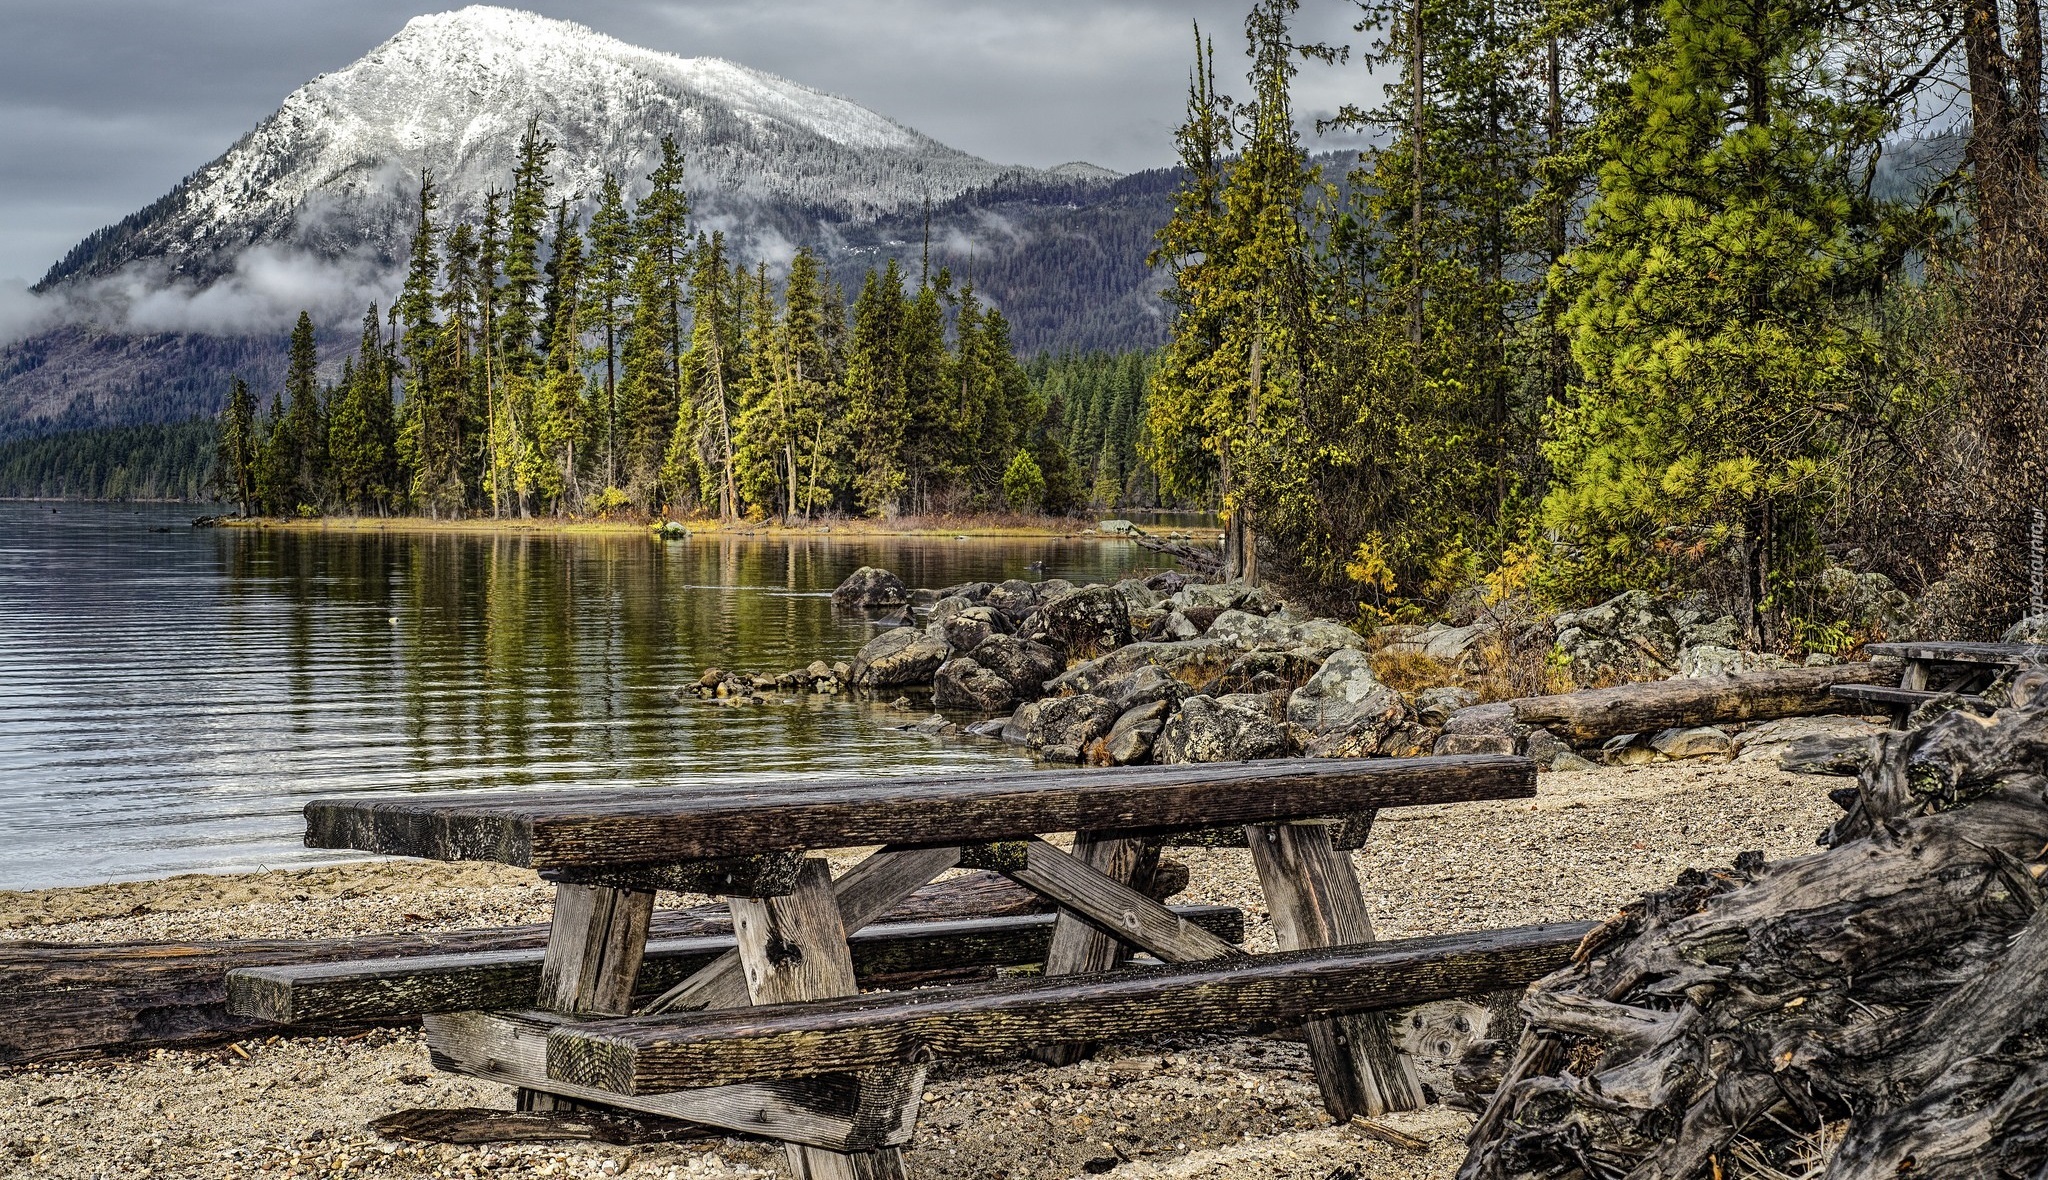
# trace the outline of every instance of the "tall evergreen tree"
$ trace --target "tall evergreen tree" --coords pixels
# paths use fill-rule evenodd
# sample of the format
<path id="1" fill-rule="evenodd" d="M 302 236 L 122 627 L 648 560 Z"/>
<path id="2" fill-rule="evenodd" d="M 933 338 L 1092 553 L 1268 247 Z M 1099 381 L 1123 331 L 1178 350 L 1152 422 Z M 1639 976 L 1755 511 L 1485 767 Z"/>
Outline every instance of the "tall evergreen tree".
<path id="1" fill-rule="evenodd" d="M 604 370 L 600 411 L 593 415 L 593 440 L 602 451 L 601 483 L 606 487 L 615 487 L 619 479 L 617 440 L 618 425 L 617 396 L 619 341 L 626 327 L 626 283 L 633 253 L 632 224 L 616 174 L 607 172 L 589 228 L 589 253 L 586 266 L 583 330 L 598 335 Z"/>
<path id="2" fill-rule="evenodd" d="M 389 504 L 392 463 L 392 411 L 381 338 L 378 309 L 373 303 L 366 313 L 359 349 L 335 394 L 330 411 L 328 477 L 334 503 L 357 514 L 385 509 Z"/>
<path id="3" fill-rule="evenodd" d="M 855 501 L 863 512 L 892 516 L 900 510 L 908 482 L 903 457 L 906 412 L 901 343 L 907 310 L 899 270 L 892 258 L 881 272 L 870 271 L 853 307 L 853 330 L 849 341 L 846 377 L 849 427 L 853 436 Z"/>
<path id="4" fill-rule="evenodd" d="M 260 436 L 254 400 L 245 381 L 238 376 L 231 379 L 229 399 L 220 416 L 214 472 L 214 489 L 236 504 L 242 516 L 251 516 L 256 503 L 258 469 L 261 455 Z"/>

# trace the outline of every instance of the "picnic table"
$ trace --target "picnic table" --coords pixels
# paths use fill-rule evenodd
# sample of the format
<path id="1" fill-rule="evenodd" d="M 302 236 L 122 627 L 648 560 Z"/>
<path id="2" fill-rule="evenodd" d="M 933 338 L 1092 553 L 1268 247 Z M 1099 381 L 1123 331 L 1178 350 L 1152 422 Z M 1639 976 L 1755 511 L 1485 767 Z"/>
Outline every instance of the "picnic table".
<path id="1" fill-rule="evenodd" d="M 1865 650 L 1874 656 L 1895 656 L 1904 661 L 1898 686 L 1844 684 L 1832 687 L 1833 695 L 1888 710 L 1895 728 L 1902 728 L 1917 707 L 1942 695 L 1954 694 L 1971 703 L 1984 703 L 1980 694 L 2008 669 L 2043 661 L 2044 649 L 2038 645 L 1985 642 L 1915 641 L 1870 644 Z"/>
<path id="2" fill-rule="evenodd" d="M 1025 1053 L 1071 1062 L 1100 1041 L 1211 1029 L 1300 1026 L 1325 1103 L 1338 1120 L 1421 1105 L 1421 1088 L 1383 1013 L 1390 1008 L 1520 986 L 1564 964 L 1588 926 L 1568 924 L 1377 942 L 1349 852 L 1367 839 L 1379 809 L 1532 797 L 1535 765 L 1519 756 L 1460 756 L 1398 760 L 1308 759 L 798 783 L 691 790 L 564 790 L 319 799 L 306 807 L 308 845 L 447 860 L 490 860 L 537 869 L 556 889 L 550 937 L 540 964 L 491 955 L 256 968 L 230 974 L 234 1010 L 281 1021 L 332 1011 L 421 1014 L 435 1066 L 513 1085 L 525 1111 L 604 1105 L 780 1139 L 799 1178 L 900 1177 L 929 1062 L 938 1053 Z M 905 897 L 954 868 L 992 870 L 1057 905 L 1041 976 L 862 994 L 849 939 Z M 1265 895 L 1279 952 L 1245 954 L 1237 911 L 1165 905 L 1145 893 L 1162 848 L 1178 845 L 1247 847 Z M 657 889 L 713 894 L 730 906 L 734 933 L 727 949 L 698 948 L 689 970 L 651 998 L 641 977 Z M 835 880 L 820 850 L 880 847 Z M 1070 851 L 1043 837 L 1073 832 Z"/>

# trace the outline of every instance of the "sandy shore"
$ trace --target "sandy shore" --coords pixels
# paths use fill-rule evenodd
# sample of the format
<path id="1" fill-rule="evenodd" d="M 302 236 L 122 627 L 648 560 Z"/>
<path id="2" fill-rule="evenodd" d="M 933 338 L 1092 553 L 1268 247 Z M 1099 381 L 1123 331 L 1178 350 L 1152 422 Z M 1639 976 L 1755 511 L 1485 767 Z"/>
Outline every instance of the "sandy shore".
<path id="1" fill-rule="evenodd" d="M 509 1106 L 508 1090 L 432 1071 L 418 1033 L 398 1031 L 360 1037 L 250 1041 L 234 1047 L 0 1071 L 0 1176 L 49 1178 L 306 1176 L 683 1177 L 787 1176 L 778 1151 L 766 1144 L 726 1139 L 628 1148 L 573 1143 L 464 1147 L 387 1141 L 364 1129 L 368 1119 L 411 1107 Z M 1385 1121 L 1432 1144 L 1426 1153 L 1405 1152 L 1328 1123 L 1299 1045 L 1251 1037 L 1188 1037 L 1112 1049 L 1077 1067 L 1054 1069 L 1031 1063 L 942 1062 L 933 1068 L 909 1166 L 921 1180 L 1061 1180 L 1073 1176 L 1268 1178 L 1450 1177 L 1462 1155 L 1469 1116 L 1440 1106 Z M 1682 868 L 1726 864 L 1741 850 L 1760 849 L 1773 859 L 1804 854 L 1835 813 L 1825 793 L 1843 780 L 1788 775 L 1759 765 L 1666 764 L 1543 776 L 1537 800 L 1386 812 L 1357 860 L 1382 937 L 1604 916 L 1642 890 L 1668 884 Z M 0 938 L 76 941 L 312 935 L 487 926 L 546 919 L 550 893 L 527 872 L 494 867 L 373 862 L 300 871 L 159 881 L 0 895 Z M 1255 949 L 1272 946 L 1255 879 L 1242 851 L 1177 850 L 1194 878 L 1185 897 L 1243 906 Z"/>

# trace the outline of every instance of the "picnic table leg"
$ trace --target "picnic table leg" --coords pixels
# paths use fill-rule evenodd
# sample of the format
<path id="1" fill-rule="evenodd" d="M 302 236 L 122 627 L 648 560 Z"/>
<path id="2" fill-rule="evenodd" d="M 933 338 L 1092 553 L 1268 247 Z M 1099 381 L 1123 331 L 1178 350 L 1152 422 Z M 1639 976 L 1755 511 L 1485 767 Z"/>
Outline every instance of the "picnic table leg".
<path id="1" fill-rule="evenodd" d="M 1130 957 L 1131 947 L 1095 927 L 1064 907 L 1057 916 L 1043 972 L 1047 976 L 1096 972 L 1113 969 Z M 1159 841 L 1119 837 L 1111 833 L 1078 832 L 1075 838 L 1071 855 L 1113 880 L 1145 893 L 1158 862 L 1161 847 Z M 1095 1046 L 1084 1042 L 1051 1043 L 1032 1050 L 1034 1058 L 1056 1066 L 1072 1065 L 1090 1055 Z"/>
<path id="2" fill-rule="evenodd" d="M 769 1004 L 852 995 L 858 992 L 839 903 L 833 889 L 828 861 L 814 858 L 806 861 L 793 893 L 785 897 L 764 898 L 728 897 L 748 993 L 753 1004 Z M 798 1180 L 904 1180 L 908 1174 L 898 1147 L 849 1154 L 796 1144 L 786 1144 L 790 1166 Z M 902 1066 L 881 1071 L 899 1074 L 905 1095 L 905 1120 L 914 1118 L 924 1079 L 923 1066 Z"/>
<path id="3" fill-rule="evenodd" d="M 1246 826 L 1247 843 L 1265 894 L 1279 950 L 1287 951 L 1374 942 L 1369 912 L 1349 855 L 1335 849 L 1328 824 L 1274 824 Z M 1341 1123 L 1357 1116 L 1420 1108 L 1421 1089 L 1410 1059 L 1397 1048 L 1386 1017 L 1375 1012 L 1311 1019 L 1304 1024 L 1312 1063 L 1328 1111 Z"/>
<path id="4" fill-rule="evenodd" d="M 652 892 L 573 884 L 558 884 L 537 1004 L 540 1009 L 566 1013 L 619 1015 L 630 1014 L 634 990 L 645 949 L 655 896 Z M 516 1091 L 516 1107 L 521 1111 L 586 1110 L 583 1104 L 542 1091 L 521 1088 Z"/>
<path id="5" fill-rule="evenodd" d="M 1898 687 L 1903 690 L 1926 691 L 1932 672 L 1928 662 L 1908 657 L 1902 668 Z M 1911 704 L 1900 703 L 1892 705 L 1891 728 L 1896 729 L 1905 729 L 1914 708 Z"/>

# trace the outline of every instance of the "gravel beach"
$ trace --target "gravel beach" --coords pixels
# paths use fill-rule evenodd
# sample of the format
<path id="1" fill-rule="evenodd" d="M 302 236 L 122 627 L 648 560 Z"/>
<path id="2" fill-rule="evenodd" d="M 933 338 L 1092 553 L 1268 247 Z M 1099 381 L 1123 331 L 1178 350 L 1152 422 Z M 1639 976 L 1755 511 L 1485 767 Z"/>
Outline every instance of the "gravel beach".
<path id="1" fill-rule="evenodd" d="M 509 1107 L 510 1091 L 431 1070 L 420 1034 L 396 1029 L 356 1037 L 249 1040 L 229 1047 L 0 1070 L 0 1176 L 50 1178 L 306 1176 L 683 1177 L 787 1176 L 773 1144 L 726 1139 L 629 1147 L 564 1142 L 471 1147 L 386 1140 L 364 1128 L 369 1119 L 409 1107 Z M 1426 1153 L 1386 1145 L 1324 1115 L 1300 1045 L 1257 1037 L 1191 1037 L 1115 1047 L 1080 1065 L 1059 1069 L 1028 1062 L 939 1062 L 932 1070 L 909 1167 L 925 1180 L 1054 1180 L 1074 1176 L 1272 1178 L 1450 1177 L 1461 1159 L 1469 1115 L 1439 1105 L 1383 1121 L 1430 1144 Z M 1543 775 L 1536 800 L 1385 812 L 1356 860 L 1382 938 L 1604 916 L 1641 891 L 1667 884 L 1684 868 L 1725 864 L 1749 848 L 1775 859 L 1805 854 L 1835 812 L 1825 793 L 1844 780 L 1791 775 L 1760 764 L 1669 763 Z M 496 866 L 369 862 L 312 869 L 0 894 L 0 938 L 71 942 L 323 935 L 493 926 L 546 920 L 551 893 L 528 872 Z M 1273 946 L 1255 878 L 1241 850 L 1174 850 L 1192 873 L 1185 899 L 1242 906 L 1253 950 Z"/>

